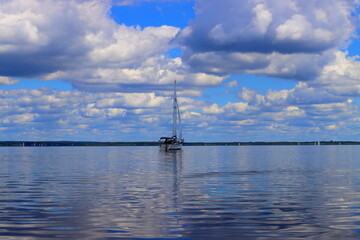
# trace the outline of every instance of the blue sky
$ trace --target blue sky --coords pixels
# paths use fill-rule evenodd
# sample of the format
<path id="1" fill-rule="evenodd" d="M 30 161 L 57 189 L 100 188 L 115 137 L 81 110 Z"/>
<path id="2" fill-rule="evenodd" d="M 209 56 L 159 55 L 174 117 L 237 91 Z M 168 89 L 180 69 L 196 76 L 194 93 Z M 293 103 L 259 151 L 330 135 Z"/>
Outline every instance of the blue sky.
<path id="1" fill-rule="evenodd" d="M 309 1 L 293 0 L 274 1 L 252 0 L 216 0 L 212 1 L 192 0 L 115 0 L 111 1 L 9 0 L 0 4 L 0 32 L 0 95 L 1 99 L 0 140 L 73 140 L 96 141 L 153 141 L 171 134 L 171 94 L 174 79 L 178 82 L 180 108 L 182 115 L 184 136 L 187 141 L 279 141 L 360 140 L 359 108 L 360 78 L 359 2 L 350 0 Z"/>

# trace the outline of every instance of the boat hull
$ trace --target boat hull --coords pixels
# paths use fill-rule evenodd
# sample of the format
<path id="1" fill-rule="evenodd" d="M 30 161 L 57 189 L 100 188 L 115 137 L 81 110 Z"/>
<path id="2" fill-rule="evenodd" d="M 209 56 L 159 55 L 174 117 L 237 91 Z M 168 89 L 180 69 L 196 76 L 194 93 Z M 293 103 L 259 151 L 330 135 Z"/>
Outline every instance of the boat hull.
<path id="1" fill-rule="evenodd" d="M 167 150 L 181 150 L 182 148 L 182 144 L 170 144 L 169 146 L 168 144 Z"/>
<path id="2" fill-rule="evenodd" d="M 180 144 L 160 144 L 160 148 L 166 150 L 166 151 L 171 150 L 181 150 L 182 148 L 182 144 L 178 143 Z"/>

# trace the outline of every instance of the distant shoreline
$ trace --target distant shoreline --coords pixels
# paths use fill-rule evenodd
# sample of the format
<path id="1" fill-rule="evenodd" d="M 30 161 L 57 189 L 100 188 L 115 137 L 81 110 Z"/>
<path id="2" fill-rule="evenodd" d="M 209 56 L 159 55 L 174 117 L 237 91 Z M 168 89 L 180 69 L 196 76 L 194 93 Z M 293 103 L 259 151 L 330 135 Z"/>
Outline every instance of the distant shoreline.
<path id="1" fill-rule="evenodd" d="M 75 146 L 113 146 L 157 146 L 159 142 L 102 142 L 80 141 L 0 141 L 0 147 L 10 147 L 8 146 L 17 147 L 41 147 L 64 146 Z M 287 142 L 282 142 L 185 142 L 183 146 L 253 146 L 276 145 L 337 145 L 360 145 L 360 142 L 356 141 L 317 141 L 295 142 Z"/>

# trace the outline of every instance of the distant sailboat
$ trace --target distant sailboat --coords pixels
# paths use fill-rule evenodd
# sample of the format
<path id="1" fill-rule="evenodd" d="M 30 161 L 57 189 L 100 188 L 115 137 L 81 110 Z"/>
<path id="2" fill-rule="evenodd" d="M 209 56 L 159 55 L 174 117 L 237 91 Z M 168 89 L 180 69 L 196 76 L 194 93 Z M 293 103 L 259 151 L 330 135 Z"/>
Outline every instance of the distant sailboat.
<path id="1" fill-rule="evenodd" d="M 182 137 L 181 120 L 179 108 L 177 99 L 176 82 L 175 80 L 174 84 L 174 88 L 173 107 L 173 122 L 172 137 L 161 137 L 160 140 L 160 148 L 162 148 L 166 150 L 181 150 L 184 140 Z M 179 135 L 177 134 L 179 131 Z"/>

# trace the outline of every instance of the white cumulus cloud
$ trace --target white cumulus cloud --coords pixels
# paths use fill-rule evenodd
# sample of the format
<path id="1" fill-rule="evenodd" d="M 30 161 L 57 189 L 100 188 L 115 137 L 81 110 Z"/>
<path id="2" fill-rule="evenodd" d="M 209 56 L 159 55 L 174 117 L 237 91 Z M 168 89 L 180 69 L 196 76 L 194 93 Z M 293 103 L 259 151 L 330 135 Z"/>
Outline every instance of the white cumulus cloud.
<path id="1" fill-rule="evenodd" d="M 255 1 L 251 0 L 239 1 L 235 0 L 213 1 L 200 1 L 196 2 L 196 19 L 192 21 L 188 27 L 181 31 L 177 38 L 184 48 L 183 60 L 196 70 L 217 74 L 241 73 L 264 74 L 269 76 L 300 80 L 309 80 L 318 76 L 323 68 L 332 58 L 332 53 L 341 46 L 355 34 L 352 12 L 356 6 L 354 2 L 342 0 L 319 1 L 313 0 L 306 1 L 294 0 Z"/>

